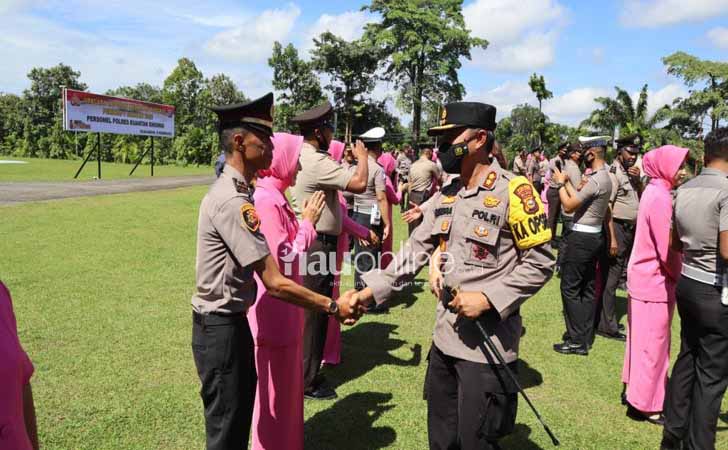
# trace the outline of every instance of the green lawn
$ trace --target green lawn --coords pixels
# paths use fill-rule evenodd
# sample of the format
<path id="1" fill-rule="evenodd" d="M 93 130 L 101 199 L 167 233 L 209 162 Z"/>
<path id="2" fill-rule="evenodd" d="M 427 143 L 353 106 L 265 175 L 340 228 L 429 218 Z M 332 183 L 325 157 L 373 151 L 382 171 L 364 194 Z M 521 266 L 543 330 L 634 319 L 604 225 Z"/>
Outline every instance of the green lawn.
<path id="1" fill-rule="evenodd" d="M 0 155 L 0 160 L 24 161 L 28 164 L 0 164 L 0 182 L 35 181 L 73 181 L 75 173 L 82 164 L 83 160 L 62 160 L 31 158 L 23 158 L 9 157 Z M 185 167 L 173 165 L 161 165 L 155 164 L 154 171 L 154 176 L 176 176 L 214 174 L 212 166 L 191 166 Z M 129 177 L 133 164 L 108 163 L 102 162 L 101 169 L 102 179 L 124 179 Z M 97 164 L 96 160 L 89 160 L 77 180 L 89 180 L 97 177 Z M 150 177 L 150 168 L 149 164 L 137 166 L 132 178 Z"/>
<path id="2" fill-rule="evenodd" d="M 204 433 L 199 387 L 190 350 L 191 325 L 189 300 L 194 284 L 195 239 L 198 205 L 205 187 L 178 190 L 104 196 L 0 207 L 0 275 L 13 292 L 21 340 L 35 364 L 34 388 L 43 449 L 203 449 Z M 344 333 L 344 364 L 327 373 L 338 385 L 339 400 L 306 404 L 306 437 L 308 449 L 427 449 L 426 406 L 421 396 L 434 315 L 434 299 L 426 288 L 400 297 L 389 315 L 368 317 Z M 561 448 L 583 450 L 658 449 L 661 429 L 627 419 L 619 402 L 623 344 L 598 338 L 589 358 L 556 355 L 551 348 L 563 331 L 558 280 L 554 280 L 538 295 L 522 307 L 527 333 L 521 342 L 522 378 L 532 399 L 563 443 Z M 505 448 L 519 450 L 553 448 L 524 401 L 520 401 L 517 432 L 503 443 Z M 717 448 L 728 448 L 728 434 L 721 431 Z M 404 227 L 398 220 L 395 237 L 403 236 Z M 351 277 L 347 277 L 344 288 L 352 286 Z"/>

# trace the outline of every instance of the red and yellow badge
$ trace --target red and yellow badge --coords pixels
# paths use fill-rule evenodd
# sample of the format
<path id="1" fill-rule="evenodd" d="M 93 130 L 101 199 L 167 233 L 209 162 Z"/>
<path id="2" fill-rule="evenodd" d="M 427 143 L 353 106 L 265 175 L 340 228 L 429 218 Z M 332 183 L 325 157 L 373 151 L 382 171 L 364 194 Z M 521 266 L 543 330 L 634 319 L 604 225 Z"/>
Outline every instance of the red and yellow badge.
<path id="1" fill-rule="evenodd" d="M 486 177 L 485 181 L 484 181 L 482 186 L 486 189 L 488 190 L 492 190 L 496 182 L 498 177 L 497 173 L 493 172 L 490 172 Z"/>
<path id="2" fill-rule="evenodd" d="M 539 211 L 539 206 L 536 201 L 534 191 L 532 185 L 529 183 L 523 183 L 516 187 L 514 194 L 521 200 L 524 210 L 528 214 L 534 214 Z"/>
<path id="3" fill-rule="evenodd" d="M 483 205 L 487 208 L 494 208 L 498 206 L 501 202 L 501 200 L 495 197 L 491 196 L 487 196 L 484 200 Z"/>
<path id="4" fill-rule="evenodd" d="M 253 232 L 257 232 L 260 227 L 260 220 L 258 215 L 253 205 L 248 203 L 245 204 L 240 207 L 241 223 L 241 227 L 245 226 L 249 231 Z"/>
<path id="5" fill-rule="evenodd" d="M 488 257 L 490 253 L 485 246 L 478 243 L 473 243 L 472 248 L 472 257 L 477 260 L 481 261 L 485 261 Z"/>
<path id="6" fill-rule="evenodd" d="M 443 196 L 442 201 L 441 199 L 441 204 L 450 204 L 455 203 L 455 202 L 457 198 L 456 196 Z"/>

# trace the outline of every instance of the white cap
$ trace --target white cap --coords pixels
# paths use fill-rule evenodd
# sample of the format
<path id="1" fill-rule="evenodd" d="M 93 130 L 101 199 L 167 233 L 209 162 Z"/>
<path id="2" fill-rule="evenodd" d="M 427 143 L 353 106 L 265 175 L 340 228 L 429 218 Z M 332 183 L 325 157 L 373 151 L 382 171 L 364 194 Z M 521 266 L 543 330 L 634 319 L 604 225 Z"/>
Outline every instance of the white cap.
<path id="1" fill-rule="evenodd" d="M 611 140 L 611 136 L 598 136 L 588 137 L 580 136 L 578 139 L 583 149 L 594 147 L 606 147 Z"/>
<path id="2" fill-rule="evenodd" d="M 375 127 L 362 134 L 359 138 L 364 142 L 377 142 L 381 141 L 384 137 L 386 133 L 384 128 L 380 127 Z"/>

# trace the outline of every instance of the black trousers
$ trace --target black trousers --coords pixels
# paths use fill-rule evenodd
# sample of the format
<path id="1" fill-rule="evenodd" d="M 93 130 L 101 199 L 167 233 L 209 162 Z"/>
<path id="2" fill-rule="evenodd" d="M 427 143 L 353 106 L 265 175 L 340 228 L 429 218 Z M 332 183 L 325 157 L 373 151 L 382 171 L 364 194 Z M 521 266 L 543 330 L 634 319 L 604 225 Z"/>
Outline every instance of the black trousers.
<path id="1" fill-rule="evenodd" d="M 325 344 L 328 327 L 329 315 L 314 310 L 304 309 L 305 319 L 303 341 L 304 390 L 309 391 L 317 388 L 322 381 L 319 375 Z M 331 239 L 324 239 L 320 236 L 309 248 L 306 255 L 306 269 L 302 279 L 303 286 L 317 293 L 328 297 L 332 297 L 335 278 L 335 258 L 337 247 L 336 241 L 333 237 L 327 236 Z"/>
<path id="2" fill-rule="evenodd" d="M 608 248 L 606 248 L 605 258 L 606 266 L 603 271 L 606 275 L 604 284 L 604 288 L 601 300 L 597 305 L 596 320 L 596 326 L 598 330 L 605 333 L 614 334 L 618 332 L 618 325 L 616 317 L 616 292 L 622 277 L 623 272 L 627 265 L 634 241 L 635 233 L 635 225 L 615 220 L 614 225 L 618 248 L 617 256 L 613 257 L 608 256 Z"/>
<path id="3" fill-rule="evenodd" d="M 547 190 L 548 210 L 548 226 L 551 230 L 553 239 L 555 239 L 557 235 L 557 229 L 558 221 L 561 209 L 561 203 L 558 191 L 558 189 L 550 188 Z"/>
<path id="4" fill-rule="evenodd" d="M 678 310 L 681 322 L 681 348 L 673 368 L 666 395 L 664 411 L 665 421 L 664 432 L 684 441 L 688 449 L 706 450 L 715 448 L 716 428 L 722 400 L 728 384 L 728 308 L 720 303 L 721 288 L 681 277 L 676 290 Z"/>
<path id="5" fill-rule="evenodd" d="M 378 268 L 381 255 L 381 243 L 375 246 L 362 246 L 357 238 L 354 243 L 354 264 L 355 272 L 354 277 L 355 289 L 360 290 L 365 287 L 361 279 L 361 275 L 370 271 Z M 356 222 L 374 231 L 381 239 L 383 232 L 383 223 L 375 226 L 370 224 L 371 215 L 355 212 L 352 218 Z"/>
<path id="6" fill-rule="evenodd" d="M 429 446 L 431 450 L 490 450 L 499 449 L 497 441 L 514 430 L 517 411 L 517 390 L 504 372 L 496 366 L 467 361 L 445 355 L 433 344 L 428 357 L 429 363 L 426 376 L 424 392 L 428 405 L 428 428 Z M 509 365 L 512 371 L 517 372 L 517 362 Z"/>
<path id="7" fill-rule="evenodd" d="M 561 267 L 568 250 L 568 238 L 572 231 L 573 223 L 573 216 L 562 216 L 562 229 L 561 240 L 559 245 L 559 249 L 557 257 L 557 267 Z"/>
<path id="8" fill-rule="evenodd" d="M 247 448 L 251 425 L 257 377 L 255 367 L 252 335 L 245 315 L 230 317 L 212 315 L 204 316 L 193 313 L 192 348 L 195 363 L 202 387 L 200 393 L 204 408 L 206 435 L 206 449 L 211 450 L 237 450 Z"/>
<path id="9" fill-rule="evenodd" d="M 561 282 L 560 286 L 567 332 L 570 340 L 575 343 L 588 346 L 593 342 L 594 334 L 595 284 L 596 274 L 596 264 L 604 247 L 604 236 L 600 233 L 588 233 L 573 231 L 568 235 L 567 251 L 561 265 Z"/>
<path id="10" fill-rule="evenodd" d="M 416 205 L 420 205 L 426 202 L 429 197 L 429 191 L 410 191 L 410 197 L 409 201 Z M 410 236 L 414 229 L 422 223 L 422 218 L 419 219 L 408 224 L 408 230 Z"/>

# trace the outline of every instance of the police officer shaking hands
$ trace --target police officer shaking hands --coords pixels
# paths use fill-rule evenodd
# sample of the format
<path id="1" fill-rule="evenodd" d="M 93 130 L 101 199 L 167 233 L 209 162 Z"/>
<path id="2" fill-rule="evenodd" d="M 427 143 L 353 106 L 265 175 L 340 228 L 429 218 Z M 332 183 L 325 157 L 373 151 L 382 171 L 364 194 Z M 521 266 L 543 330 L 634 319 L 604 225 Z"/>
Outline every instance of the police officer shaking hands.
<path id="1" fill-rule="evenodd" d="M 520 305 L 539 291 L 552 275 L 555 261 L 549 244 L 551 237 L 543 205 L 530 182 L 503 169 L 490 155 L 494 140 L 496 108 L 482 103 L 458 102 L 445 105 L 440 125 L 429 130 L 429 135 L 440 135 L 439 158 L 445 171 L 461 177 L 451 178 L 433 198 L 434 206 L 425 212 L 423 220 L 386 269 L 369 272 L 361 276 L 366 287 L 358 293 L 361 304 L 383 303 L 396 291 L 415 277 L 436 247 L 440 249 L 444 286 L 437 307 L 435 328 L 424 389 L 428 405 L 428 425 L 429 445 L 432 450 L 460 449 L 467 450 L 499 449 L 498 440 L 514 430 L 517 406 L 517 388 L 494 356 L 484 345 L 483 337 L 474 321 L 478 320 L 491 337 L 495 348 L 511 370 L 516 370 L 521 329 Z"/>

